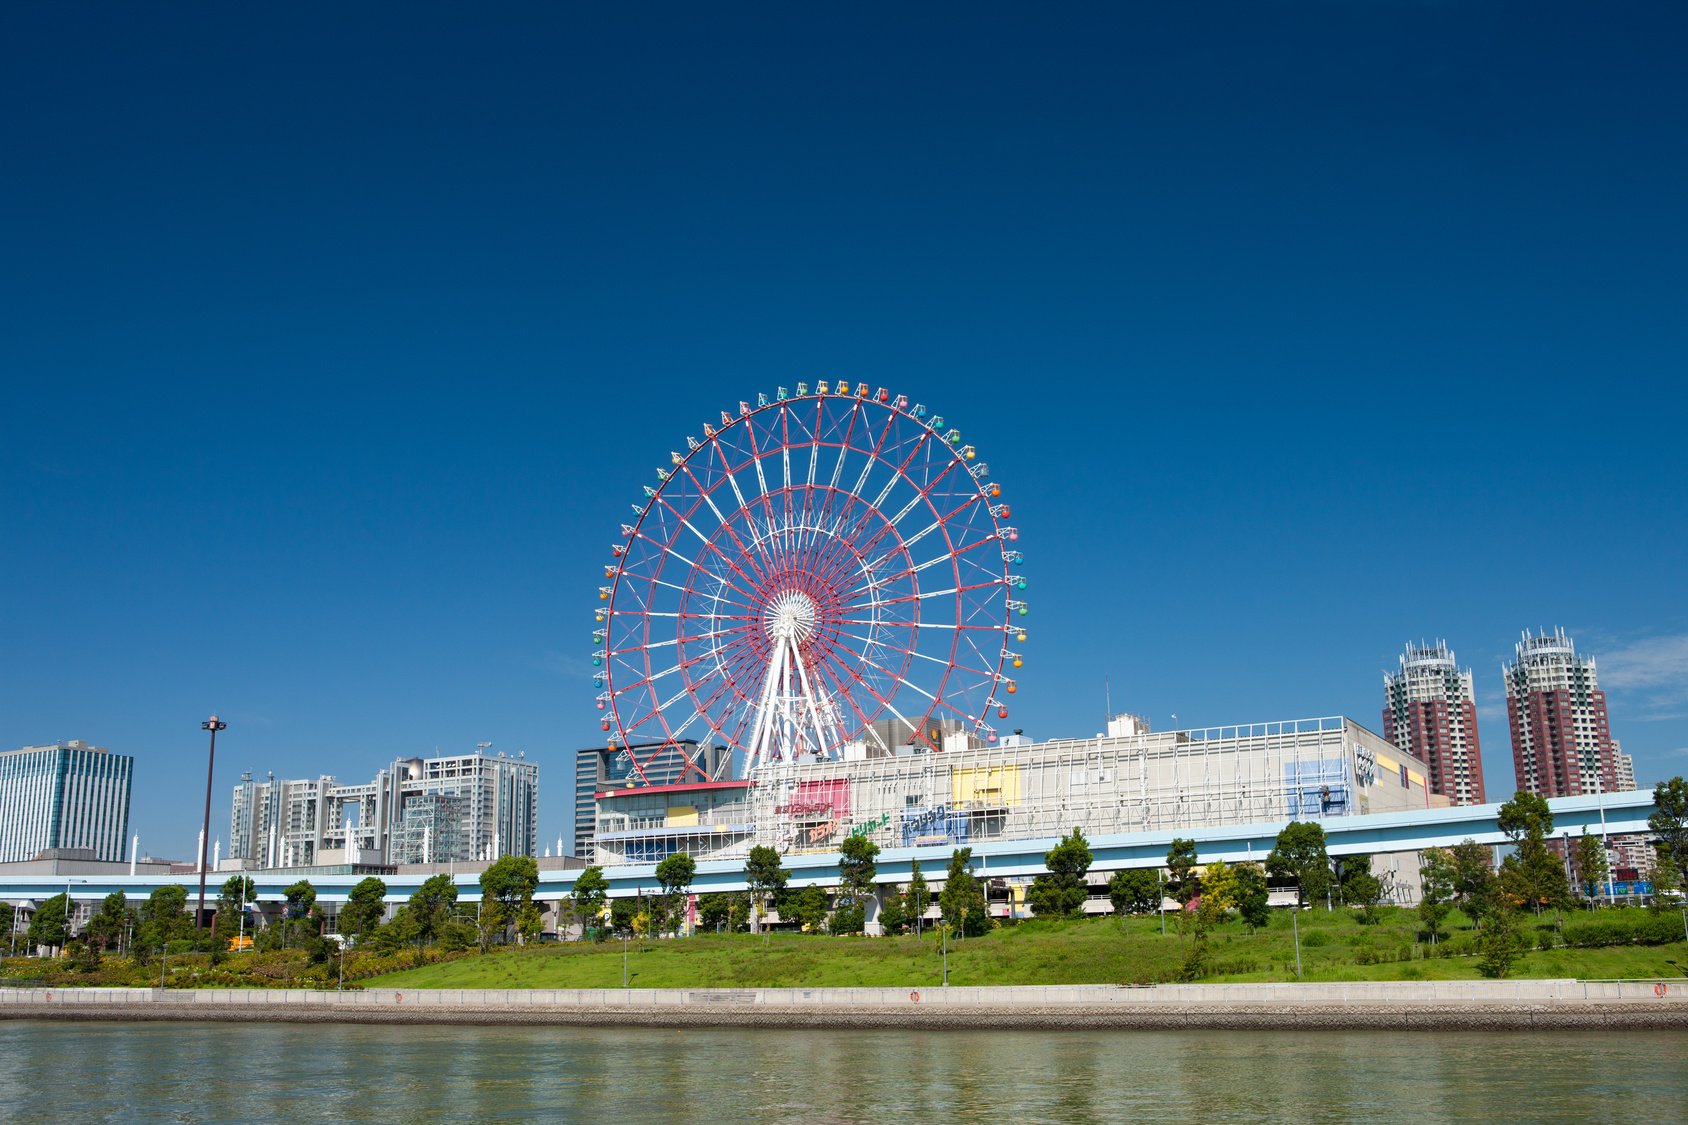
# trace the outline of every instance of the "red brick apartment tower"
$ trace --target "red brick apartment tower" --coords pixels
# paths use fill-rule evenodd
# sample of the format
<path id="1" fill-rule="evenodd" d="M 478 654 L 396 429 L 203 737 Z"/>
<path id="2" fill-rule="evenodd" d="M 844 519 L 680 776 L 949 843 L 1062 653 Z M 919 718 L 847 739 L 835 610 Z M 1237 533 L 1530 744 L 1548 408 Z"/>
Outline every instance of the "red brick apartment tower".
<path id="1" fill-rule="evenodd" d="M 1398 673 L 1385 673 L 1387 707 L 1383 711 L 1384 736 L 1396 746 L 1428 763 L 1430 791 L 1447 796 L 1453 805 L 1483 804 L 1485 797 L 1471 669 L 1460 670 L 1451 651 L 1440 639 L 1434 646 L 1407 644 Z"/>
<path id="2" fill-rule="evenodd" d="M 1553 635 L 1523 633 L 1513 664 L 1503 664 L 1517 789 L 1549 797 L 1610 792 L 1618 789 L 1617 767 L 1610 738 L 1605 697 L 1598 686 L 1594 659 L 1576 655 L 1573 642 L 1560 628 Z"/>

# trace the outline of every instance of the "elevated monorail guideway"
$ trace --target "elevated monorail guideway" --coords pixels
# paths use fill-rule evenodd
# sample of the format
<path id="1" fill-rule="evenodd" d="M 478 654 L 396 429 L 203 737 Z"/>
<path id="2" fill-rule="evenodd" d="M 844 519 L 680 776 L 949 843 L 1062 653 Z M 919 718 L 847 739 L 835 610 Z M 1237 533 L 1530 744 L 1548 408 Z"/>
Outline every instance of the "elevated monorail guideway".
<path id="1" fill-rule="evenodd" d="M 1010 646 L 1026 641 L 1023 560 L 1001 487 L 960 432 L 928 408 L 868 383 L 820 381 L 746 402 L 700 428 L 645 487 L 606 564 L 593 631 L 596 703 L 611 745 L 623 747 L 642 782 L 661 760 L 665 778 L 681 754 L 705 777 L 703 745 L 719 744 L 741 754 L 752 779 L 780 764 L 892 753 L 911 741 L 942 751 L 956 737 L 968 745 L 995 744 L 1024 658 Z M 714 773 L 724 776 L 736 754 L 721 755 Z"/>

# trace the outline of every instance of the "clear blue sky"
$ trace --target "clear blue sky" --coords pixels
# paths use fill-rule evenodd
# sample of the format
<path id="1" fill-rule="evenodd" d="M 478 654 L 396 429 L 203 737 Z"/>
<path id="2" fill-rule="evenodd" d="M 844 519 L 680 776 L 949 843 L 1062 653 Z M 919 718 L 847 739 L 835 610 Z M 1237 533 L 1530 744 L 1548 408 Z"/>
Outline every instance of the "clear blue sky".
<path id="1" fill-rule="evenodd" d="M 1031 637 L 1013 724 L 1040 738 L 1100 730 L 1104 694 L 1165 728 L 1343 713 L 1379 730 L 1382 676 L 1407 639 L 1445 637 L 1476 672 L 1490 794 L 1514 788 L 1499 669 L 1520 629 L 1565 625 L 1601 663 L 1615 730 L 1646 781 L 1688 768 L 1688 541 L 1684 374 L 1688 352 L 1688 18 L 1681 5 L 1253 4 L 1218 5 L 710 6 L 120 6 L 9 5 L 0 29 L 0 746 L 80 737 L 138 757 L 133 825 L 151 854 L 187 855 L 201 816 L 205 715 L 223 715 L 213 827 L 226 837 L 229 789 L 241 771 L 364 780 L 396 756 L 492 745 L 542 762 L 542 839 L 569 833 L 572 750 L 600 739 L 587 672 L 593 594 L 618 524 L 657 464 L 718 410 L 797 379 L 865 378 L 938 407 L 978 445 L 1012 501 L 1028 562 Z"/>

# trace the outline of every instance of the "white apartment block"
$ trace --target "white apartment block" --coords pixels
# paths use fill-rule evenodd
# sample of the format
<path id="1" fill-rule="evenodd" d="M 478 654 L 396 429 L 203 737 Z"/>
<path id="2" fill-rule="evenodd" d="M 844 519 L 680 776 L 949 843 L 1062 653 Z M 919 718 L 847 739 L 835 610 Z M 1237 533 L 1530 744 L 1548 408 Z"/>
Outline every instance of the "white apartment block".
<path id="1" fill-rule="evenodd" d="M 399 759 L 365 784 L 340 784 L 331 774 L 312 779 L 254 781 L 248 772 L 234 789 L 230 857 L 250 867 L 275 868 L 355 864 L 396 864 L 489 860 L 508 854 L 537 856 L 538 765 L 524 758 L 479 753 L 444 757 Z"/>

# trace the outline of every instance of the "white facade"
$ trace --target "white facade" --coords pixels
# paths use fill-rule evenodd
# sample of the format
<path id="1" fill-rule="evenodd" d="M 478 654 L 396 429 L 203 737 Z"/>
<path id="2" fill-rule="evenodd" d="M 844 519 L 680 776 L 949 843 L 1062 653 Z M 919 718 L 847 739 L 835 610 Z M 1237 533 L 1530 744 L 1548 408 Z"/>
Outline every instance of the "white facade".
<path id="1" fill-rule="evenodd" d="M 101 860 L 115 862 L 125 859 L 134 758 L 110 753 L 107 749 L 75 740 L 0 753 L 0 862 L 25 861 L 48 848 L 88 848 Z"/>
<path id="2" fill-rule="evenodd" d="M 1350 719 L 1333 717 L 1151 734 L 1143 723 L 1119 723 L 1116 736 L 940 752 L 908 753 L 859 761 L 780 764 L 758 771 L 749 796 L 756 841 L 789 852 L 831 851 L 848 835 L 863 834 L 884 848 L 1060 836 L 1079 826 L 1087 835 L 1192 829 L 1293 819 L 1318 819 L 1432 807 L 1425 764 Z"/>
<path id="3" fill-rule="evenodd" d="M 1621 752 L 1621 742 L 1614 737 L 1611 741 L 1611 747 L 1615 768 L 1616 782 L 1612 791 L 1622 792 L 1635 791 L 1637 787 L 1632 756 Z"/>
<path id="4" fill-rule="evenodd" d="M 234 789 L 230 856 L 251 867 L 276 868 L 352 863 L 413 863 L 488 860 L 508 854 L 537 856 L 537 763 L 478 753 L 447 757 L 399 759 L 365 785 L 342 785 L 330 774 L 314 779 L 253 781 L 248 773 Z"/>

